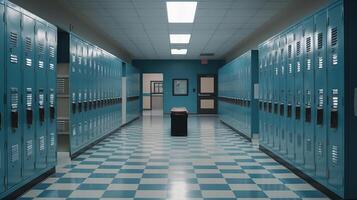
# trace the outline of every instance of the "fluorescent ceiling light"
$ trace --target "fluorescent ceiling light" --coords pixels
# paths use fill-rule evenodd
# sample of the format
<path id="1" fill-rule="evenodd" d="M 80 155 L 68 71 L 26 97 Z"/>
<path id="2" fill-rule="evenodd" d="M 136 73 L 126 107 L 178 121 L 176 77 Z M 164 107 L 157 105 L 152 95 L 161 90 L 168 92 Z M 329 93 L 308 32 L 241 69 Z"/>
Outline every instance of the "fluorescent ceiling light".
<path id="1" fill-rule="evenodd" d="M 171 49 L 171 54 L 174 55 L 186 55 L 187 53 L 187 49 Z"/>
<path id="2" fill-rule="evenodd" d="M 193 23 L 194 21 L 197 4 L 197 2 L 193 1 L 183 1 L 181 2 L 170 1 L 166 2 L 167 7 L 168 21 L 170 23 Z"/>
<path id="3" fill-rule="evenodd" d="M 188 44 L 190 40 L 191 34 L 170 34 L 170 43 L 175 44 Z"/>

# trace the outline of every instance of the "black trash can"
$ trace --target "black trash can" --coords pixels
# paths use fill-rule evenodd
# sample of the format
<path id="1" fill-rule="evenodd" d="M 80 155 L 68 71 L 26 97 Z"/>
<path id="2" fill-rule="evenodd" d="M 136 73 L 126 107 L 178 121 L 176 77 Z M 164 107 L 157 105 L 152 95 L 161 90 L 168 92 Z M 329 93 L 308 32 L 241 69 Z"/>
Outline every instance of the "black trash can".
<path id="1" fill-rule="evenodd" d="M 186 108 L 184 107 L 180 108 L 172 108 L 171 111 L 171 136 L 187 136 L 187 124 L 188 112 Z"/>

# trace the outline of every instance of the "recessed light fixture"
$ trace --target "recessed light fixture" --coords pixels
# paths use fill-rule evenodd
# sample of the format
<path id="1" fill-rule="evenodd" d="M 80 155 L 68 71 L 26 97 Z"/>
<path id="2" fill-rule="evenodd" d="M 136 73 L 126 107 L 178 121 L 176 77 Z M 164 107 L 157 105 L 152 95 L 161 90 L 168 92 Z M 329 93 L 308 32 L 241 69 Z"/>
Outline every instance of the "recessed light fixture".
<path id="1" fill-rule="evenodd" d="M 174 55 L 186 55 L 187 53 L 187 49 L 171 49 L 171 54 Z"/>
<path id="2" fill-rule="evenodd" d="M 175 44 L 188 44 L 190 40 L 191 34 L 170 34 L 170 43 Z"/>
<path id="3" fill-rule="evenodd" d="M 194 21 L 197 4 L 197 2 L 195 1 L 170 1 L 166 2 L 167 7 L 168 21 L 170 23 L 193 23 Z"/>

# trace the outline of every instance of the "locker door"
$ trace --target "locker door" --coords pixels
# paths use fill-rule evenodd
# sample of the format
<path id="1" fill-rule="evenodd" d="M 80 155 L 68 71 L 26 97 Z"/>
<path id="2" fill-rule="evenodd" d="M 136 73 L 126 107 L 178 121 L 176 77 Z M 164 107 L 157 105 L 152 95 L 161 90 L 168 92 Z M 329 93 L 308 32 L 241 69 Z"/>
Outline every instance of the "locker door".
<path id="1" fill-rule="evenodd" d="M 315 31 L 314 36 L 315 38 L 314 43 L 314 47 L 316 51 L 315 56 L 314 64 L 315 70 L 315 91 L 314 93 L 316 101 L 316 109 L 315 107 L 316 114 L 314 117 L 316 121 L 315 131 L 316 137 L 315 147 L 316 165 L 316 175 L 319 179 L 323 179 L 327 178 L 327 102 L 327 83 L 326 54 L 326 36 L 327 30 L 326 26 L 327 22 L 327 18 L 326 11 L 325 11 L 318 14 L 315 18 Z"/>
<path id="2" fill-rule="evenodd" d="M 76 115 L 77 122 L 76 129 L 77 136 L 78 140 L 78 147 L 82 147 L 84 139 L 83 138 L 82 128 L 83 120 L 82 115 L 83 109 L 82 111 L 83 106 L 82 105 L 83 96 L 82 90 L 83 92 L 83 83 L 82 85 L 83 76 L 82 71 L 83 73 L 83 66 L 82 68 L 83 62 L 83 45 L 81 40 L 77 38 L 76 40 L 77 50 L 77 66 L 76 64 L 77 69 L 77 73 L 76 78 L 73 82 L 73 84 L 78 85 L 76 86 L 77 90 L 77 103 L 78 109 L 77 107 L 78 112 Z"/>
<path id="3" fill-rule="evenodd" d="M 47 48 L 48 46 L 47 61 L 48 65 L 47 70 L 47 92 L 48 100 L 46 105 L 47 109 L 46 117 L 48 121 L 47 126 L 47 152 L 48 150 L 47 157 L 47 161 L 48 165 L 52 167 L 56 164 L 57 152 L 57 148 L 56 143 L 57 145 L 56 124 L 56 115 L 57 117 L 56 110 L 57 106 L 56 101 L 56 74 L 57 52 L 57 31 L 55 27 L 48 27 L 47 32 L 47 42 L 48 40 Z"/>
<path id="4" fill-rule="evenodd" d="M 276 37 L 274 41 L 274 45 L 273 64 L 273 78 L 274 76 L 273 85 L 273 95 L 272 110 L 273 122 L 273 126 L 274 144 L 274 149 L 277 151 L 281 150 L 280 149 L 280 133 L 279 128 L 278 128 L 280 124 L 279 121 L 278 112 L 279 92 L 280 85 L 279 82 L 279 64 L 280 64 L 278 56 L 279 48 L 279 37 Z"/>
<path id="5" fill-rule="evenodd" d="M 312 109 L 315 107 L 315 99 L 313 94 L 314 88 L 314 70 L 313 66 L 314 60 L 314 45 L 313 47 L 314 41 L 314 18 L 310 18 L 304 22 L 305 35 L 303 40 L 304 44 L 304 59 L 303 63 L 304 71 L 304 115 L 302 116 L 304 123 L 304 159 L 305 167 L 310 174 L 314 174 L 315 164 L 315 156 L 314 152 L 315 146 L 315 117 L 314 119 L 316 109 Z"/>
<path id="6" fill-rule="evenodd" d="M 78 61 L 77 54 L 77 44 L 75 36 L 74 37 L 71 33 L 70 36 L 70 51 L 71 55 L 70 64 L 70 80 L 69 78 L 70 84 L 69 82 L 70 88 L 69 86 L 70 92 L 70 100 L 71 104 L 70 109 L 70 125 L 71 133 L 70 135 L 71 155 L 78 145 L 78 136 L 76 127 L 77 123 L 77 111 L 78 113 L 77 106 L 77 84 L 75 84 L 75 80 L 77 79 L 77 59 Z"/>
<path id="7" fill-rule="evenodd" d="M 286 127 L 286 118 L 285 120 L 286 112 L 286 61 L 287 56 L 286 51 L 287 53 L 286 46 L 286 36 L 284 33 L 280 38 L 280 45 L 279 43 L 280 50 L 279 55 L 280 53 L 280 72 L 279 70 L 280 75 L 280 79 L 279 83 L 280 87 L 279 98 L 280 105 L 279 106 L 279 118 L 280 118 L 279 122 L 280 142 L 280 151 L 284 156 L 287 152 Z"/>
<path id="8" fill-rule="evenodd" d="M 35 23 L 34 19 L 26 15 L 22 15 L 22 32 L 21 36 L 22 50 L 22 55 L 21 64 L 23 75 L 23 85 L 22 90 L 23 96 L 22 100 L 23 108 L 23 158 L 23 172 L 25 177 L 31 176 L 34 172 L 35 166 L 35 126 L 33 114 L 34 109 L 35 105 L 34 97 L 35 89 L 35 84 L 34 53 L 34 31 Z"/>
<path id="9" fill-rule="evenodd" d="M 260 70 L 259 79 L 259 90 L 260 94 L 259 117 L 259 126 L 260 140 L 262 144 L 266 144 L 266 134 L 264 126 L 265 126 L 265 119 L 264 106 L 265 84 L 264 79 L 265 75 L 264 71 L 265 67 L 265 50 L 263 46 L 262 45 L 259 49 L 259 53 L 260 67 L 259 72 Z"/>
<path id="10" fill-rule="evenodd" d="M 5 162 L 6 164 L 5 154 L 6 150 L 5 149 L 5 122 L 4 124 L 5 116 L 4 118 L 5 113 L 5 109 L 4 107 L 6 103 L 4 102 L 5 90 L 5 69 L 4 54 L 0 54 L 0 193 L 2 193 L 5 189 Z M 4 29 L 5 31 L 4 21 L 3 16 L 4 18 L 4 6 L 2 1 L 0 4 L 0 36 L 1 34 L 0 41 L 0 52 L 4 52 L 4 46 L 5 48 L 4 39 L 4 33 L 5 35 Z"/>
<path id="11" fill-rule="evenodd" d="M 344 58 L 344 43 L 343 10 L 342 4 L 338 4 L 328 10 L 328 21 L 327 48 L 327 58 L 328 90 L 327 89 L 328 97 L 328 132 L 328 171 L 329 177 L 328 182 L 336 188 L 340 195 L 343 190 L 344 170 L 344 102 Z"/>
<path id="12" fill-rule="evenodd" d="M 303 98 L 303 46 L 302 42 L 303 38 L 303 30 L 302 25 L 298 25 L 295 31 L 295 75 L 294 79 L 295 87 L 294 85 L 295 107 L 295 115 L 293 116 L 294 120 L 295 142 L 295 160 L 297 164 L 303 164 L 304 160 L 303 143 L 303 137 L 304 133 L 302 116 L 304 116 L 304 112 L 302 108 L 304 99 Z"/>
<path id="13" fill-rule="evenodd" d="M 294 105 L 294 51 L 294 41 L 295 43 L 293 30 L 288 31 L 290 32 L 287 35 L 287 72 L 286 70 L 287 76 L 287 81 L 286 79 L 287 85 L 287 89 L 286 93 L 287 97 L 287 103 L 286 120 L 287 142 L 288 146 L 287 151 L 288 149 L 288 159 L 293 160 L 295 157 L 295 146 L 294 137 L 295 139 L 294 130 L 294 120 L 293 118 L 295 113 L 293 105 Z"/>
<path id="14" fill-rule="evenodd" d="M 273 57 L 272 42 L 270 41 L 269 40 L 267 53 L 268 55 L 268 59 L 266 75 L 267 93 L 266 101 L 267 105 L 267 109 L 266 116 L 267 116 L 266 120 L 267 124 L 266 122 L 267 130 L 266 128 L 268 139 L 268 146 L 272 148 L 273 146 L 273 132 L 272 128 L 273 126 L 272 122 L 273 123 L 271 111 L 272 99 L 272 86 L 274 78 L 273 75 L 273 67 L 272 65 L 273 61 Z"/>
<path id="15" fill-rule="evenodd" d="M 35 37 L 35 43 L 36 53 L 35 57 L 36 65 L 35 69 L 36 75 L 36 107 L 35 111 L 36 131 L 36 169 L 40 170 L 46 168 L 46 161 L 47 151 L 46 147 L 47 143 L 46 132 L 46 89 L 47 85 L 46 70 L 46 36 L 46 25 L 36 20 Z"/>
<path id="16" fill-rule="evenodd" d="M 21 101 L 20 103 L 21 95 L 21 67 L 20 63 L 21 47 L 20 37 L 21 29 L 21 13 L 13 8 L 7 6 L 6 19 L 7 26 L 6 43 L 7 48 L 6 53 L 6 63 L 7 71 L 6 69 L 7 85 L 7 130 L 7 165 L 8 188 L 10 188 L 21 181 L 22 177 L 21 161 L 22 159 L 22 146 L 21 142 L 22 136 L 21 124 L 22 124 Z"/>

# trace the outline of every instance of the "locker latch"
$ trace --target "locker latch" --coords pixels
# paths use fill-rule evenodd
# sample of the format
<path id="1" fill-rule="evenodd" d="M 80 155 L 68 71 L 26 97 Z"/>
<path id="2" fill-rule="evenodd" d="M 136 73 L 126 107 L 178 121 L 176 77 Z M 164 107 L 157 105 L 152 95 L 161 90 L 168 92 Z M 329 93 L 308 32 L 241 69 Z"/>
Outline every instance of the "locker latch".
<path id="1" fill-rule="evenodd" d="M 11 114 L 11 125 L 13 129 L 14 129 L 18 128 L 18 124 L 19 126 L 18 121 L 18 112 L 16 111 L 12 111 Z"/>
<path id="2" fill-rule="evenodd" d="M 75 114 L 76 112 L 76 103 L 74 102 L 72 102 L 72 113 Z"/>
<path id="3" fill-rule="evenodd" d="M 82 103 L 80 102 L 78 102 L 78 111 L 79 113 L 82 112 Z"/>
<path id="4" fill-rule="evenodd" d="M 284 116 L 284 105 L 282 102 L 280 105 L 280 116 Z"/>
<path id="5" fill-rule="evenodd" d="M 288 104 L 287 109 L 287 117 L 290 118 L 292 117 L 292 105 L 290 104 Z"/>
<path id="6" fill-rule="evenodd" d="M 324 116 L 323 112 L 323 108 L 317 108 L 317 125 L 323 125 L 323 114 Z"/>
<path id="7" fill-rule="evenodd" d="M 52 105 L 50 108 L 50 119 L 53 120 L 55 119 L 55 109 Z"/>
<path id="8" fill-rule="evenodd" d="M 333 110 L 331 111 L 330 122 L 330 128 L 334 128 L 334 129 L 338 128 L 338 110 Z"/>
<path id="9" fill-rule="evenodd" d="M 27 123 L 28 125 L 32 125 L 33 121 L 33 111 L 31 110 L 26 110 L 26 115 Z"/>
<path id="10" fill-rule="evenodd" d="M 39 111 L 39 118 L 40 122 L 44 122 L 45 120 L 45 110 L 42 106 L 42 109 L 40 106 Z"/>
<path id="11" fill-rule="evenodd" d="M 274 103 L 274 114 L 278 114 L 278 103 Z"/>
<path id="12" fill-rule="evenodd" d="M 301 118 L 301 106 L 300 105 L 296 105 L 295 110 L 295 118 L 296 120 L 300 120 Z"/>
<path id="13" fill-rule="evenodd" d="M 311 123 L 311 114 L 312 110 L 311 112 L 311 106 L 307 105 L 309 106 L 306 106 L 305 111 L 305 122 Z"/>

